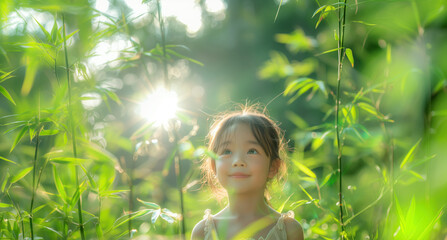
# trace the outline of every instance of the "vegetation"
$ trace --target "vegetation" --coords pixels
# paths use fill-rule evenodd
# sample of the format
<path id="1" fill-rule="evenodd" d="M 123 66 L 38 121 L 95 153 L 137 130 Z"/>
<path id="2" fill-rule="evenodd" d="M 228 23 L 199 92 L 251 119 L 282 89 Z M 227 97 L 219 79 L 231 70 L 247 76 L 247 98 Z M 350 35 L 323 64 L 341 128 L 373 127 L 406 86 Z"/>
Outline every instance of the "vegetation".
<path id="1" fill-rule="evenodd" d="M 53 1 L 1 0 L 0 6 L 0 239 L 186 239 L 207 208 L 215 212 L 221 207 L 206 187 L 201 188 L 199 165 L 202 156 L 214 156 L 205 147 L 204 137 L 214 114 L 231 109 L 235 103 L 260 102 L 281 125 L 289 142 L 288 179 L 284 186 L 275 183 L 271 187 L 271 204 L 279 211 L 293 210 L 303 227 L 306 239 L 447 239 L 447 218 L 446 214 L 447 182 L 444 173 L 447 168 L 447 59 L 447 22 L 446 3 L 442 0 L 271 1 L 167 0 L 86 1 Z M 177 113 L 165 111 L 177 103 Z"/>

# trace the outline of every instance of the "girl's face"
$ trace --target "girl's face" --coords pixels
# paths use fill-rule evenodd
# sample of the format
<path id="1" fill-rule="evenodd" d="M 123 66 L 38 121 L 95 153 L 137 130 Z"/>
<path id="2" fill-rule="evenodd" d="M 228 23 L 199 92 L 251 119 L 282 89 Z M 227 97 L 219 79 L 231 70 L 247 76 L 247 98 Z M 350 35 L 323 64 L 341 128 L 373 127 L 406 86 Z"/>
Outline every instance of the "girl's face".
<path id="1" fill-rule="evenodd" d="M 263 195 L 268 178 L 273 178 L 276 173 L 274 165 L 270 166 L 270 159 L 266 154 L 254 136 L 249 125 L 244 123 L 238 123 L 231 126 L 225 131 L 228 137 L 222 140 L 222 144 L 218 147 L 217 154 L 220 156 L 216 162 L 216 172 L 217 178 L 221 185 L 227 190 L 228 194 L 233 194 L 250 193 Z"/>

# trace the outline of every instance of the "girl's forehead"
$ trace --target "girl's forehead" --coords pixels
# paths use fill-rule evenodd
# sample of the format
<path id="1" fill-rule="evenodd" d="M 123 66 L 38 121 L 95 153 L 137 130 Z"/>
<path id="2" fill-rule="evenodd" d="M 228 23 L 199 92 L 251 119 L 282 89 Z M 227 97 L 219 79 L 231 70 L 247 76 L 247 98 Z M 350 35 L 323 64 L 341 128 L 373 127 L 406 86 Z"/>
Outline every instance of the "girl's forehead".
<path id="1" fill-rule="evenodd" d="M 241 137 L 239 136 L 244 135 L 244 137 L 256 139 L 252 131 L 252 130 L 251 126 L 247 123 L 243 123 L 238 122 L 240 123 L 234 123 L 224 129 L 222 129 L 222 131 L 219 137 L 219 142 L 221 143 L 229 141 L 234 138 L 237 137 Z"/>

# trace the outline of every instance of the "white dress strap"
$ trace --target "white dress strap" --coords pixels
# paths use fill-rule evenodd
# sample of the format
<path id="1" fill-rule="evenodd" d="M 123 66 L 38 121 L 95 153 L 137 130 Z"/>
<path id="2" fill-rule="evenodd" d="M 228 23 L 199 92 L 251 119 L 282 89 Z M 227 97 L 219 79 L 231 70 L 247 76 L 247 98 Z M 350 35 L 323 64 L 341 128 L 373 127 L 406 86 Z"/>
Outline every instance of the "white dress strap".
<path id="1" fill-rule="evenodd" d="M 205 221 L 205 226 L 204 230 L 205 240 L 218 240 L 217 235 L 217 233 L 213 218 L 212 217 L 211 211 L 210 209 L 206 209 L 205 212 L 205 214 L 203 218 Z"/>

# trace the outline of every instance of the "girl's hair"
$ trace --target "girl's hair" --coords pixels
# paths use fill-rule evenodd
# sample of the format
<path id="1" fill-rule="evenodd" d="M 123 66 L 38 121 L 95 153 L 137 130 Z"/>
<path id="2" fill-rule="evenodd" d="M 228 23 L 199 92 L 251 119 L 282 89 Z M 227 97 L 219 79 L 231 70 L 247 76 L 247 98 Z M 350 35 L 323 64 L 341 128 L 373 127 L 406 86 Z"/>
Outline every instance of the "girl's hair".
<path id="1" fill-rule="evenodd" d="M 227 135 L 227 130 L 232 126 L 239 123 L 244 123 L 249 125 L 254 136 L 266 154 L 270 159 L 270 168 L 274 163 L 277 168 L 276 179 L 279 183 L 284 181 L 286 175 L 286 171 L 285 158 L 286 158 L 285 145 L 283 134 L 281 130 L 276 123 L 263 112 L 258 111 L 255 106 L 248 107 L 246 106 L 241 110 L 222 114 L 218 116 L 211 127 L 207 137 L 208 145 L 208 150 L 216 153 L 219 147 Z M 207 183 L 218 200 L 220 201 L 226 196 L 226 192 L 219 183 L 215 174 L 215 159 L 208 154 L 202 161 L 201 168 L 203 175 L 203 183 Z M 264 195 L 267 201 L 271 198 L 266 188 Z"/>

